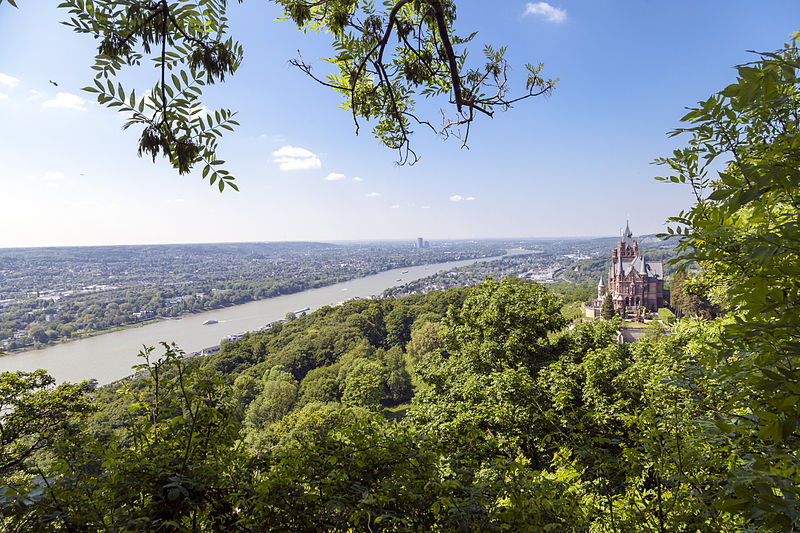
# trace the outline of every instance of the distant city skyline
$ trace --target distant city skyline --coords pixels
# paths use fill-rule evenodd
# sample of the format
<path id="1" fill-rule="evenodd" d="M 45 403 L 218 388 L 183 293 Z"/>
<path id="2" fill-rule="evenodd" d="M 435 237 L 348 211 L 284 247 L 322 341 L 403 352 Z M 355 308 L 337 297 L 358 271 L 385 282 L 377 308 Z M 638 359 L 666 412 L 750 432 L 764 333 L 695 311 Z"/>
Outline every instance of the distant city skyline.
<path id="1" fill-rule="evenodd" d="M 237 74 L 208 92 L 207 107 L 232 107 L 242 126 L 222 139 L 219 150 L 242 191 L 219 194 L 197 172 L 181 177 L 166 164 L 136 157 L 137 131 L 121 132 L 122 116 L 99 105 L 80 88 L 90 84 L 96 42 L 58 23 L 66 14 L 50 3 L 27 0 L 14 9 L 5 2 L 0 8 L 0 47 L 8 52 L 0 59 L 0 247 L 228 242 L 412 240 L 423 234 L 426 240 L 507 238 L 512 239 L 617 236 L 628 213 L 633 230 L 640 235 L 662 232 L 665 219 L 692 204 L 688 189 L 652 179 L 668 171 L 651 163 L 686 142 L 666 137 L 689 107 L 723 88 L 735 79 L 735 65 L 755 59 L 747 50 L 772 51 L 787 43 L 800 17 L 800 3 L 786 0 L 763 3 L 721 1 L 650 3 L 632 1 L 582 2 L 575 0 L 532 2 L 513 0 L 492 3 L 458 0 L 457 34 L 478 30 L 474 61 L 482 44 L 509 45 L 512 87 L 524 90 L 524 62 L 543 62 L 545 76 L 561 78 L 552 97 L 531 99 L 474 125 L 468 150 L 452 140 L 443 142 L 420 127 L 412 139 L 422 161 L 413 166 L 395 167 L 395 153 L 375 142 L 366 123 L 356 137 L 350 114 L 340 109 L 340 97 L 287 64 L 298 50 L 323 73 L 326 64 L 317 58 L 332 55 L 326 34 L 301 34 L 290 23 L 273 21 L 280 13 L 271 2 L 230 3 L 231 35 L 245 46 L 245 61 Z M 155 70 L 125 74 L 123 80 L 140 94 L 154 82 Z M 430 103 L 419 103 L 420 110 L 437 111 Z"/>

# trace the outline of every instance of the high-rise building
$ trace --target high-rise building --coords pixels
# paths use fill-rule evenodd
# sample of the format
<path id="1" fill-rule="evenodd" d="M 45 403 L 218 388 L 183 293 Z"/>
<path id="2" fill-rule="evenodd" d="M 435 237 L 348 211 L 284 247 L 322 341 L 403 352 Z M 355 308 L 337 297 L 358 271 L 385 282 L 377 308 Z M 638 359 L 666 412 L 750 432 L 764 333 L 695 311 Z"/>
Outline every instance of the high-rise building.
<path id="1" fill-rule="evenodd" d="M 418 249 L 422 249 L 424 246 L 424 241 L 422 237 L 418 237 L 417 240 L 417 247 Z"/>

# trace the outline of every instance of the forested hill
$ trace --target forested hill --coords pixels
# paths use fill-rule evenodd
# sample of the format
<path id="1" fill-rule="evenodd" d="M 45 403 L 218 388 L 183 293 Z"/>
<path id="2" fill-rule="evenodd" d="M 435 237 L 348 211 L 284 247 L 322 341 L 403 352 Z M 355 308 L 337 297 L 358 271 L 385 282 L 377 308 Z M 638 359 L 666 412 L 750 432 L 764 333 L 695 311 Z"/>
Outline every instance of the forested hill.
<path id="1" fill-rule="evenodd" d="M 220 352 L 203 359 L 202 366 L 219 375 L 241 395 L 241 409 L 245 417 L 245 432 L 250 439 L 260 438 L 286 415 L 309 404 L 330 402 L 377 411 L 410 401 L 413 394 L 411 373 L 414 364 L 424 354 L 444 345 L 437 334 L 442 330 L 441 321 L 449 307 L 460 308 L 469 290 L 461 288 L 398 299 L 354 300 L 337 307 L 326 307 L 284 324 L 277 324 L 267 331 L 243 335 L 241 339 L 223 345 Z M 294 385 L 293 394 L 284 396 L 265 393 L 261 390 L 265 376 L 278 372 Z M 101 418 L 116 410 L 113 406 L 128 401 L 108 389 L 97 392 L 109 404 L 100 411 Z M 131 384 L 135 388 L 141 388 L 145 383 L 140 380 Z M 123 420 L 117 420 L 113 426 L 123 425 Z M 350 388 L 347 380 L 351 373 Z"/>
<path id="2" fill-rule="evenodd" d="M 558 297 L 531 281 L 508 278 L 475 286 L 396 299 L 354 301 L 335 308 L 326 307 L 294 321 L 225 345 L 220 353 L 206 358 L 183 359 L 175 346 L 147 352 L 146 378 L 88 394 L 85 384 L 43 388 L 49 381 L 40 374 L 14 380 L 4 374 L 4 386 L 17 408 L 6 418 L 0 469 L 4 482 L 0 523 L 7 531 L 63 530 L 334 531 L 640 531 L 644 523 L 656 531 L 722 531 L 743 523 L 740 513 L 717 509 L 719 482 L 733 466 L 716 458 L 716 445 L 696 437 L 725 400 L 674 353 L 695 353 L 718 333 L 714 325 L 685 319 L 667 337 L 655 334 L 632 345 L 616 344 L 617 322 L 596 321 L 567 328 Z M 691 379 L 690 390 L 676 379 Z"/>

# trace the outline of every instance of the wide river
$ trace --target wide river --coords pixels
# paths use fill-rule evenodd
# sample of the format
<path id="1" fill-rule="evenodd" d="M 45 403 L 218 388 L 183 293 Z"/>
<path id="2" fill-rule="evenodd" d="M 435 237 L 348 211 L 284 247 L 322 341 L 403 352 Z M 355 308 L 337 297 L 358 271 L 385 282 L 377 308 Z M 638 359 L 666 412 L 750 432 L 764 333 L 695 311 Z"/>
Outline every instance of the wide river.
<path id="1" fill-rule="evenodd" d="M 186 315 L 178 320 L 165 320 L 150 324 L 56 345 L 42 349 L 0 356 L 0 371 L 45 369 L 60 382 L 95 379 L 102 385 L 132 374 L 131 367 L 142 361 L 136 356 L 143 346 L 155 346 L 162 341 L 174 342 L 188 354 L 219 343 L 225 336 L 259 329 L 270 322 L 284 318 L 287 313 L 309 308 L 313 310 L 355 297 L 363 298 L 381 294 L 385 289 L 410 282 L 444 270 L 449 270 L 474 263 L 498 259 L 492 258 L 458 261 L 395 269 L 329 286 L 201 313 Z M 203 325 L 207 320 L 217 320 L 217 324 Z M 510 254 L 531 252 L 511 249 Z"/>

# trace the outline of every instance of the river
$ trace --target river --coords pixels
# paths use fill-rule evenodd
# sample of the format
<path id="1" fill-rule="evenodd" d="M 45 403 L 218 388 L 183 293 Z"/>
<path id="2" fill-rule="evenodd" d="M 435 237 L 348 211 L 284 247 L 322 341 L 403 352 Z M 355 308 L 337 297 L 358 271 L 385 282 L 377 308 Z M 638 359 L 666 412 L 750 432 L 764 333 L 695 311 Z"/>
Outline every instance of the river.
<path id="1" fill-rule="evenodd" d="M 386 289 L 428 276 L 443 270 L 449 270 L 478 262 L 491 261 L 499 257 L 491 257 L 394 269 L 380 273 L 324 287 L 196 314 L 185 315 L 180 319 L 172 319 L 56 345 L 42 349 L 0 356 L 0 372 L 18 370 L 31 371 L 42 367 L 60 382 L 95 379 L 102 385 L 132 374 L 131 367 L 141 362 L 137 355 L 143 346 L 155 346 L 162 341 L 174 342 L 188 354 L 218 344 L 225 336 L 259 329 L 270 322 L 284 318 L 287 313 L 308 308 L 312 311 L 326 305 L 335 305 L 340 302 L 355 297 L 365 298 L 380 294 Z M 203 325 L 207 320 L 217 320 L 216 324 Z M 526 253 L 520 250 L 512 250 L 509 254 Z"/>

